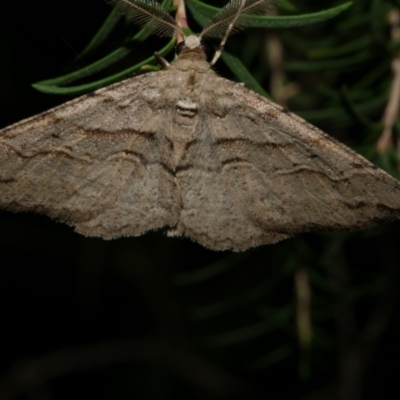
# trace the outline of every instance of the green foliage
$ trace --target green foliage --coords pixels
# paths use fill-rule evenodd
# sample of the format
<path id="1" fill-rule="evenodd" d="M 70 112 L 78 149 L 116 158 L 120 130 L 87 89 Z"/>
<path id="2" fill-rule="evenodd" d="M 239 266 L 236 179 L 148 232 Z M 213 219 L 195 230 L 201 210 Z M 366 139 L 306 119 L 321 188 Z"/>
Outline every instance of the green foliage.
<path id="1" fill-rule="evenodd" d="M 76 95 L 91 91 L 120 80 L 140 70 L 143 66 L 156 63 L 155 57 L 152 56 L 118 73 L 91 83 L 69 87 L 64 86 L 94 74 L 105 69 L 128 55 L 139 47 L 150 33 L 144 28 L 130 38 L 128 37 L 123 46 L 104 57 L 81 69 L 60 77 L 35 83 L 32 87 L 45 93 Z M 351 6 L 351 1 L 339 6 L 319 12 L 293 16 L 252 16 L 247 25 L 251 27 L 264 28 L 284 28 L 302 26 L 319 22 L 332 18 Z M 266 94 L 238 59 L 226 53 L 223 58 L 227 65 L 239 80 L 243 81 L 251 88 L 262 94 Z M 110 15 L 80 56 L 87 56 L 94 52 L 103 42 L 118 20 L 118 11 L 113 10 Z M 203 28 L 218 11 L 219 9 L 196 0 L 191 0 L 187 5 L 194 18 Z M 158 52 L 163 56 L 173 49 L 172 42 L 170 42 Z M 163 4 L 167 7 L 170 0 L 166 0 Z"/>

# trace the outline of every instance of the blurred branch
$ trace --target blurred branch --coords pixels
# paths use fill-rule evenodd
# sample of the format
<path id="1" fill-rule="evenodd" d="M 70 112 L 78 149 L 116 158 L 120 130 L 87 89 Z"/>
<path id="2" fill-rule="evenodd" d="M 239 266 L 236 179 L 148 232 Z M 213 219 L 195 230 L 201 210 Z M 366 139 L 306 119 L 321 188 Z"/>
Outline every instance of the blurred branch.
<path id="1" fill-rule="evenodd" d="M 123 340 L 67 349 L 53 352 L 43 356 L 18 362 L 10 371 L 8 375 L 0 379 L 0 399 L 5 400 L 11 400 L 28 393 L 33 389 L 47 384 L 52 380 L 68 374 L 77 373 L 123 363 L 138 362 L 145 362 L 165 369 L 178 376 L 183 380 L 189 382 L 210 395 L 222 398 L 239 399 L 245 398 L 260 399 L 272 399 L 263 392 L 251 384 L 243 381 L 192 353 L 167 343 L 160 338 L 153 337 L 141 339 Z"/>
<path id="2" fill-rule="evenodd" d="M 286 78 L 283 67 L 284 51 L 282 44 L 278 36 L 270 33 L 267 37 L 266 48 L 267 50 L 271 76 L 270 79 L 270 93 L 275 102 L 276 102 L 286 108 L 288 99 L 300 91 L 300 86 L 295 82 L 291 82 L 285 85 Z"/>
<path id="3" fill-rule="evenodd" d="M 187 17 L 186 13 L 185 2 L 184 0 L 174 0 L 173 3 L 177 8 L 175 16 L 176 21 L 178 25 L 182 28 L 188 29 Z M 177 43 L 184 41 L 184 37 L 182 35 L 178 34 L 176 40 Z"/>
<path id="4" fill-rule="evenodd" d="M 392 136 L 393 132 L 393 126 L 399 111 L 400 99 L 400 55 L 397 55 L 392 61 L 391 67 L 393 75 L 393 77 L 390 90 L 389 99 L 382 117 L 382 121 L 384 125 L 384 129 L 376 145 L 378 153 L 383 154 L 388 147 L 393 145 L 393 140 Z M 391 9 L 389 15 L 389 20 L 391 27 L 391 37 L 393 42 L 399 38 L 400 34 L 400 11 L 397 9 Z"/>
<path id="5" fill-rule="evenodd" d="M 310 312 L 311 294 L 311 289 L 307 272 L 303 267 L 302 269 L 296 271 L 294 276 L 295 280 L 295 284 L 297 297 L 297 307 L 296 316 L 298 333 L 298 337 L 299 343 L 301 348 L 306 349 L 310 346 L 312 339 L 312 328 Z"/>

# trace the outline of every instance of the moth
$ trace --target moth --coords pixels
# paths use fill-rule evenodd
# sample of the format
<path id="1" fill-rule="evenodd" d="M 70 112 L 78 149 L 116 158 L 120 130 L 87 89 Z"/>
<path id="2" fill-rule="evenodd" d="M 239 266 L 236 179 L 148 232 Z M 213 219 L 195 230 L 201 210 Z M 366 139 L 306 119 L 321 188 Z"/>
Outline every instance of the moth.
<path id="1" fill-rule="evenodd" d="M 44 214 L 73 226 L 81 234 L 109 239 L 125 236 L 138 236 L 150 230 L 163 229 L 170 235 L 188 237 L 211 249 L 240 251 L 263 244 L 272 244 L 298 233 L 316 230 L 342 230 L 366 228 L 379 222 L 400 219 L 400 184 L 385 172 L 331 137 L 292 113 L 241 85 L 218 76 L 212 67 L 218 58 L 229 34 L 243 25 L 243 18 L 266 11 L 270 3 L 265 0 L 231 0 L 210 22 L 198 36 L 185 34 L 184 29 L 154 0 L 110 0 L 134 21 L 160 35 L 183 38 L 177 47 L 179 57 L 169 65 L 165 60 L 163 70 L 127 79 L 0 130 L 0 208 L 12 211 L 30 211 Z M 201 39 L 208 37 L 224 37 L 212 61 L 208 62 Z"/>

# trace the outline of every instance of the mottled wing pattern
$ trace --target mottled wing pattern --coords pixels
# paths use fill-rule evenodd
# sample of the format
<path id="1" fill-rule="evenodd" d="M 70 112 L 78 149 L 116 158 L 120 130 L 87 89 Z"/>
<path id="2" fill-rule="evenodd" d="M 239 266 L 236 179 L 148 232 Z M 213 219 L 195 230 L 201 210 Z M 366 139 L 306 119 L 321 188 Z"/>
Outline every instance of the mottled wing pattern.
<path id="1" fill-rule="evenodd" d="M 222 118 L 213 118 L 213 128 L 218 146 L 217 158 L 223 166 L 221 174 L 225 187 L 229 188 L 230 195 L 237 211 L 246 216 L 249 223 L 260 228 L 264 232 L 287 235 L 310 230 L 352 229 L 365 228 L 381 221 L 398 219 L 400 215 L 400 183 L 362 157 L 298 117 L 285 112 L 281 107 L 242 87 L 227 81 L 221 94 L 232 100 L 232 110 Z M 257 241 L 265 243 L 261 235 Z"/>
<path id="2" fill-rule="evenodd" d="M 400 184 L 386 173 L 305 121 L 240 85 L 218 77 L 205 62 L 182 59 L 166 70 L 125 81 L 81 98 L 0 131 L 0 207 L 16 211 L 34 211 L 43 213 L 73 225 L 80 233 L 107 238 L 139 235 L 151 229 L 166 227 L 171 235 L 185 235 L 212 249 L 244 250 L 257 245 L 274 243 L 302 231 L 364 228 L 381 221 L 398 219 L 400 215 Z"/>
<path id="3" fill-rule="evenodd" d="M 356 153 L 298 117 L 240 85 L 218 77 L 218 95 L 213 105 L 214 112 L 206 112 L 197 129 L 197 140 L 189 145 L 181 167 L 177 169 L 177 179 L 182 190 L 183 208 L 179 222 L 174 233 L 187 235 L 211 248 L 242 250 L 256 245 L 273 243 L 300 232 L 316 230 L 356 229 L 369 227 L 380 221 L 386 221 L 400 218 L 400 183 Z"/>
<path id="4" fill-rule="evenodd" d="M 259 224 L 250 219 L 247 214 L 236 202 L 237 186 L 235 182 L 229 182 L 224 172 L 237 162 L 237 149 L 227 150 L 222 140 L 216 138 L 220 123 L 225 128 L 230 129 L 217 117 L 206 113 L 200 120 L 195 141 L 189 143 L 180 164 L 176 170 L 176 178 L 182 193 L 182 210 L 178 224 L 169 234 L 188 236 L 208 247 L 217 250 L 232 249 L 239 251 L 264 243 L 273 243 L 285 239 L 288 235 L 276 232 L 272 229 L 266 230 Z M 248 203 L 247 208 L 251 209 L 252 205 Z"/>
<path id="5" fill-rule="evenodd" d="M 0 207 L 14 211 L 32 211 L 46 214 L 74 226 L 81 233 L 109 238 L 127 235 L 138 235 L 148 230 L 175 224 L 179 215 L 180 201 L 172 171 L 173 167 L 171 149 L 163 136 L 158 134 L 166 119 L 162 112 L 154 114 L 149 105 L 143 98 L 143 93 L 151 99 L 153 73 L 137 78 L 133 78 L 74 100 L 54 109 L 6 128 L 0 132 Z"/>

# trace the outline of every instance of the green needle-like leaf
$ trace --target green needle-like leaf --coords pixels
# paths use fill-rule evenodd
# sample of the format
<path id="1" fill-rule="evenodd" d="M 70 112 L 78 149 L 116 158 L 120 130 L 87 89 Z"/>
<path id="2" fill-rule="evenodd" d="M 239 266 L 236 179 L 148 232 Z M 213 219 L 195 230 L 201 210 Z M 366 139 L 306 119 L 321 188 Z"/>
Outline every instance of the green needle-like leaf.
<path id="1" fill-rule="evenodd" d="M 283 28 L 304 26 L 328 20 L 336 16 L 347 9 L 352 5 L 352 2 L 347 2 L 339 6 L 313 13 L 293 16 L 255 16 L 249 17 L 246 26 L 250 27 L 265 28 Z M 201 26 L 205 26 L 208 22 L 219 10 L 218 8 L 205 4 L 197 0 L 190 0 L 188 3 L 188 7 L 195 19 Z M 244 20 L 247 17 L 243 17 Z"/>
<path id="2" fill-rule="evenodd" d="M 63 87 L 54 85 L 54 81 L 60 82 L 60 78 L 39 82 L 32 85 L 35 89 L 45 93 L 55 94 L 72 95 L 82 94 L 116 82 L 126 77 L 139 70 L 144 66 L 155 62 L 156 60 L 155 56 L 152 56 L 139 63 L 114 75 L 91 83 L 68 87 Z M 159 54 L 164 55 L 173 49 L 176 40 L 172 39 L 164 48 L 159 51 Z M 71 82 L 74 79 L 69 79 L 74 74 L 69 74 L 69 76 L 65 76 L 63 83 Z M 81 74 L 81 69 L 78 73 Z"/>
<path id="3" fill-rule="evenodd" d="M 244 83 L 247 87 L 264 96 L 269 97 L 268 93 L 266 92 L 244 65 L 239 58 L 230 54 L 226 51 L 224 51 L 221 56 L 222 59 L 228 67 L 234 74 L 238 79 L 239 81 Z"/>

